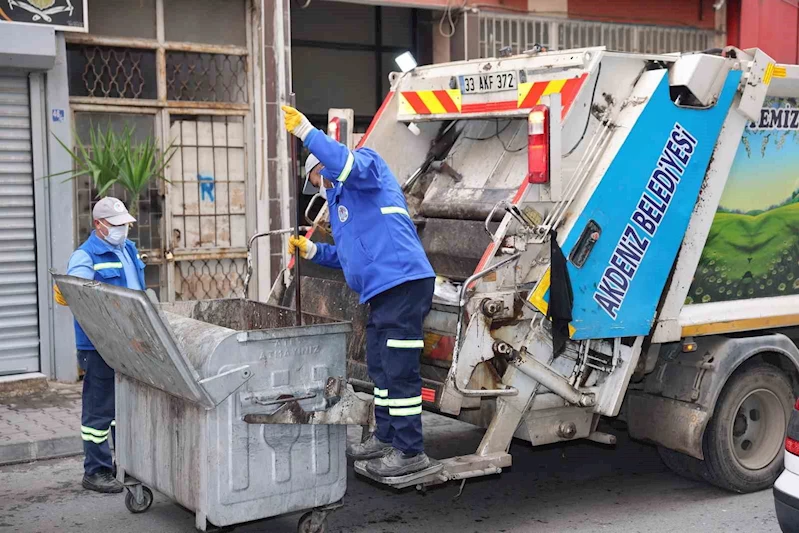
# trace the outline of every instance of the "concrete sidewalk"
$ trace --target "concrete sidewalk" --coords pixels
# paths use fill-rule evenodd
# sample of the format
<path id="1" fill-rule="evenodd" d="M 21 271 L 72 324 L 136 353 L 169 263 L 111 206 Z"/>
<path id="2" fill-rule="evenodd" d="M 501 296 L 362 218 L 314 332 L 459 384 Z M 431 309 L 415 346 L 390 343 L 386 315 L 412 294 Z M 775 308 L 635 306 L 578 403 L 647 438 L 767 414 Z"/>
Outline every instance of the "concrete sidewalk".
<path id="1" fill-rule="evenodd" d="M 0 465 L 32 461 L 79 454 L 84 452 L 80 435 L 81 401 L 82 383 L 72 384 L 65 384 L 50 382 L 46 389 L 18 396 L 0 398 Z"/>

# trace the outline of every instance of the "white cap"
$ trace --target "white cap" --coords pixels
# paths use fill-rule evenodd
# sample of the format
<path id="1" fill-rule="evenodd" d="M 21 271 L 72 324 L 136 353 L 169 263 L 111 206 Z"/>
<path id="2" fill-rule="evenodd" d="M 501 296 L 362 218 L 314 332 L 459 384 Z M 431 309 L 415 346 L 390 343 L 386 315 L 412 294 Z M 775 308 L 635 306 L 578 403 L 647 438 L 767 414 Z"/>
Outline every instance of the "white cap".
<path id="1" fill-rule="evenodd" d="M 313 185 L 310 181 L 310 176 L 311 172 L 316 166 L 320 164 L 319 160 L 314 154 L 309 154 L 305 162 L 305 180 L 302 193 L 305 195 L 313 195 L 319 192 L 319 189 Z"/>
<path id="2" fill-rule="evenodd" d="M 98 201 L 93 210 L 93 219 L 98 220 L 105 219 L 112 225 L 116 226 L 128 223 L 136 222 L 136 219 L 130 215 L 123 202 L 114 197 L 105 197 Z"/>
<path id="3" fill-rule="evenodd" d="M 319 159 L 313 154 L 309 154 L 305 162 L 305 169 L 306 177 L 310 175 L 311 171 L 320 163 Z"/>

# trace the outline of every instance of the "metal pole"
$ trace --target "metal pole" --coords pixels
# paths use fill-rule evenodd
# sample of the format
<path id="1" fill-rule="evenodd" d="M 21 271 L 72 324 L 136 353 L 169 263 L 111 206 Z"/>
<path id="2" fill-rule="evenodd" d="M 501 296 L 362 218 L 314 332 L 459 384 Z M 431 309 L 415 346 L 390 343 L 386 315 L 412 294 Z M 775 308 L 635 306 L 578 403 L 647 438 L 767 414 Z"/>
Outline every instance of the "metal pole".
<path id="1" fill-rule="evenodd" d="M 299 215 L 299 196 L 300 192 L 298 184 L 297 167 L 296 139 L 290 136 L 291 142 L 291 171 L 292 187 L 294 198 L 294 217 L 295 221 L 294 228 L 294 236 L 299 238 L 299 228 L 300 224 Z M 301 253 L 296 253 L 294 264 L 295 292 L 295 304 L 296 308 L 295 323 L 297 326 L 302 325 L 301 284 L 301 274 L 300 265 Z M 296 107 L 294 92 L 290 93 L 290 103 L 291 107 Z"/>

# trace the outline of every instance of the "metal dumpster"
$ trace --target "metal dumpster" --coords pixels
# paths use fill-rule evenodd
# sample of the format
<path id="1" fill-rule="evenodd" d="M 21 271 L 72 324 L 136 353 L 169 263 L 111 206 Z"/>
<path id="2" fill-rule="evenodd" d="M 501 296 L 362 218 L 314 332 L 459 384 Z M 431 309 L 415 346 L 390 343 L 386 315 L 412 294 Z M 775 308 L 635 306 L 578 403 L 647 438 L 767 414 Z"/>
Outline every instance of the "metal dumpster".
<path id="1" fill-rule="evenodd" d="M 119 479 L 127 485 L 126 503 L 132 512 L 146 511 L 152 501 L 151 487 L 196 513 L 196 527 L 204 532 L 208 524 L 226 526 L 302 510 L 314 510 L 301 518 L 300 532 L 324 531 L 325 513 L 335 507 L 346 491 L 346 423 L 367 423 L 351 413 L 371 411 L 371 404 L 342 385 L 346 370 L 346 337 L 351 325 L 307 314 L 302 327 L 292 327 L 295 311 L 246 300 L 226 300 L 157 304 L 144 293 L 58 274 L 54 277 L 72 312 L 107 363 L 116 370 L 116 455 Z M 334 416 L 336 404 L 346 403 L 346 416 Z"/>

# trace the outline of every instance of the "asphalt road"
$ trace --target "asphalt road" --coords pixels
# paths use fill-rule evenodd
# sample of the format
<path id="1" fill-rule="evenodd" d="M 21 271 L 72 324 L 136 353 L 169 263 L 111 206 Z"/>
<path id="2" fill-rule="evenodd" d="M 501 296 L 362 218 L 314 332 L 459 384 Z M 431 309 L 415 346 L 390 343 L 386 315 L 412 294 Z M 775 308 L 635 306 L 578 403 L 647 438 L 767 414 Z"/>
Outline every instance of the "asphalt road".
<path id="1" fill-rule="evenodd" d="M 434 533 L 621 532 L 662 533 L 681 532 L 779 532 L 770 491 L 736 496 L 702 483 L 685 480 L 665 470 L 654 448 L 621 437 L 615 449 L 592 443 L 578 443 L 534 449 L 520 440 L 511 446 L 515 465 L 498 476 L 468 481 L 460 498 L 455 499 L 459 486 L 454 484 L 430 490 L 424 496 L 411 489 L 399 492 L 383 489 L 350 474 L 344 508 L 329 517 L 328 532 L 357 533 Z M 122 495 L 98 495 L 81 489 L 82 459 L 76 457 L 0 468 L 0 533 L 68 531 L 87 533 L 193 532 L 194 516 L 157 494 L 152 508 L 144 514 L 132 515 L 125 508 Z M 430 455 L 440 457 L 473 452 L 482 431 L 435 415 L 425 415 L 426 441 Z M 236 533 L 294 533 L 299 515 L 265 520 L 235 528 Z M 354 430 L 349 437 L 358 438 Z"/>

